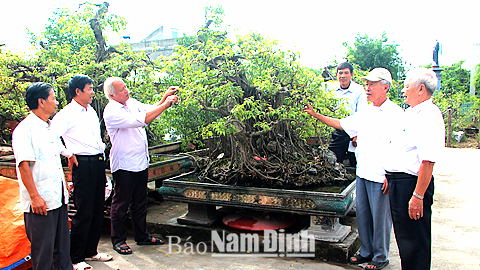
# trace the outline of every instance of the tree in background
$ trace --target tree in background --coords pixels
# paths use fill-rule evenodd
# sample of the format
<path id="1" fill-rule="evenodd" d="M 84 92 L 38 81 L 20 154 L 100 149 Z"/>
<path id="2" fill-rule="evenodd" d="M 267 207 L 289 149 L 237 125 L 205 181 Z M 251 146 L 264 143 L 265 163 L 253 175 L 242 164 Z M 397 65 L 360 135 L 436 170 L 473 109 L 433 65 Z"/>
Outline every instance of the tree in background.
<path id="1" fill-rule="evenodd" d="M 134 53 L 129 46 L 121 46 L 117 48 L 108 46 L 102 32 L 108 29 L 117 32 L 125 27 L 126 23 L 123 17 L 108 14 L 108 3 L 104 2 L 101 6 L 85 3 L 75 10 L 57 9 L 43 32 L 38 35 L 30 33 L 32 45 L 38 49 L 35 55 L 30 57 L 13 54 L 2 50 L 0 54 L 0 108 L 1 112 L 0 121 L 2 128 L 2 139 L 7 142 L 11 140 L 11 131 L 5 129 L 6 124 L 13 121 L 21 121 L 26 115 L 27 111 L 23 96 L 26 88 L 32 82 L 44 81 L 53 85 L 57 92 L 57 98 L 59 102 L 59 109 L 63 108 L 71 99 L 68 93 L 68 81 L 74 74 L 86 74 L 94 80 L 95 96 L 92 104 L 101 119 L 107 101 L 103 93 L 103 83 L 108 77 L 113 76 L 124 78 L 131 91 L 131 95 L 141 101 L 151 101 L 158 98 L 158 86 L 156 77 L 160 70 L 158 62 L 150 61 L 144 53 Z M 108 144 L 108 138 L 102 121 L 103 138 Z M 149 132 L 149 137 L 153 140 L 158 139 L 159 135 Z"/>
<path id="2" fill-rule="evenodd" d="M 453 140 L 454 132 L 458 132 L 463 131 L 467 128 L 478 127 L 478 110 L 480 102 L 477 96 L 471 97 L 469 93 L 470 81 L 470 71 L 462 68 L 463 60 L 449 66 L 442 66 L 441 90 L 434 93 L 433 100 L 443 113 L 446 127 L 448 131 L 448 112 L 451 112 L 451 124 L 452 138 Z M 431 68 L 431 64 L 425 67 Z"/>
<path id="3" fill-rule="evenodd" d="M 441 87 L 445 93 L 462 92 L 460 93 L 469 94 L 470 88 L 470 71 L 461 67 L 465 61 L 462 60 L 450 66 L 443 66 Z"/>
<path id="4" fill-rule="evenodd" d="M 479 63 L 476 67 L 476 73 L 474 75 L 474 83 L 473 81 L 476 91 L 475 95 L 480 96 L 480 65 Z"/>
<path id="5" fill-rule="evenodd" d="M 397 50 L 397 44 L 388 44 L 388 39 L 385 32 L 383 32 L 381 39 L 373 39 L 366 34 L 362 37 L 359 33 L 355 38 L 353 47 L 344 42 L 344 47 L 348 48 L 347 57 L 349 62 L 359 65 L 361 70 L 370 71 L 377 67 L 384 67 L 390 71 L 394 80 L 403 79 L 404 69 L 401 59 Z"/>
<path id="6" fill-rule="evenodd" d="M 470 90 L 470 71 L 461 67 L 465 61 L 463 60 L 449 66 L 441 66 L 442 71 L 441 72 L 441 90 L 444 95 L 450 95 L 457 92 L 462 93 L 468 95 Z M 432 66 L 432 64 L 429 64 L 425 67 L 430 69 Z"/>

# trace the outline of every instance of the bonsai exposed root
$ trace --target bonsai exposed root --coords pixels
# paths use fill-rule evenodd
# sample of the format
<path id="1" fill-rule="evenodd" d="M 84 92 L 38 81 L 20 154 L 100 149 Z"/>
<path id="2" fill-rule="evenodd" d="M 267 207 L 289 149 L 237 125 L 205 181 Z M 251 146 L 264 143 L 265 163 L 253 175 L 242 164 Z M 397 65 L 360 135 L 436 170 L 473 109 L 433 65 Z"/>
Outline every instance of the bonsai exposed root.
<path id="1" fill-rule="evenodd" d="M 306 144 L 292 128 L 292 121 L 287 119 L 272 123 L 270 130 L 266 131 L 247 132 L 243 129 L 237 133 L 218 137 L 211 141 L 213 151 L 208 159 L 198 163 L 199 176 L 207 182 L 219 183 L 229 185 L 266 188 L 297 189 L 317 187 L 333 184 L 339 181 L 341 182 L 353 180 L 353 176 L 347 173 L 344 166 L 336 162 L 335 154 L 328 149 L 314 148 Z"/>

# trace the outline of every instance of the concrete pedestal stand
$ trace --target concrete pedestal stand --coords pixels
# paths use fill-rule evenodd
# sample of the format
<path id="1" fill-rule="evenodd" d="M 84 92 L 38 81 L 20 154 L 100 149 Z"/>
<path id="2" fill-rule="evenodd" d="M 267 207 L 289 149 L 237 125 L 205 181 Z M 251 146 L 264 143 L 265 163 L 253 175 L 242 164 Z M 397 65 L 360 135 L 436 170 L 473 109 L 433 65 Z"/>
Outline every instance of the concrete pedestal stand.
<path id="1" fill-rule="evenodd" d="M 311 225 L 308 230 L 310 234 L 314 235 L 315 239 L 318 240 L 327 242 L 338 243 L 343 242 L 348 235 L 349 235 L 351 231 L 351 227 L 340 224 L 338 217 L 313 216 L 311 216 Z"/>

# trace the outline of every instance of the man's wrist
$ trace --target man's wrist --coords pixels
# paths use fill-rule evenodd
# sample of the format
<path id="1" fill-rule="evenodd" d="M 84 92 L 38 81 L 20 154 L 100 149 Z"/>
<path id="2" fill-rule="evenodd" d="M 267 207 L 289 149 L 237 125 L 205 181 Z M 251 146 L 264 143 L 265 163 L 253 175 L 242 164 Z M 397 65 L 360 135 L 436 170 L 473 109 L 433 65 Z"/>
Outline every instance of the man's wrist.
<path id="1" fill-rule="evenodd" d="M 424 198 L 425 197 L 415 192 L 413 192 L 413 196 L 417 197 L 418 199 L 423 200 Z"/>

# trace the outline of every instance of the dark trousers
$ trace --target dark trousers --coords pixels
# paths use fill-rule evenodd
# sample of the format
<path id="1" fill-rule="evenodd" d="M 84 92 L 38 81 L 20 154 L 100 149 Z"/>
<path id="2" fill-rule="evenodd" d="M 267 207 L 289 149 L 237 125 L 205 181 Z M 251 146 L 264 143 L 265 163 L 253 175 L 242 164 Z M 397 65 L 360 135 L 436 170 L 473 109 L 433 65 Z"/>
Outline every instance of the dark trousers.
<path id="1" fill-rule="evenodd" d="M 62 207 L 48 211 L 46 215 L 41 215 L 30 212 L 25 212 L 24 214 L 25 228 L 27 236 L 31 243 L 31 249 L 32 265 L 34 270 L 49 270 L 53 269 L 68 270 L 73 269 L 69 251 L 70 248 L 69 227 L 67 205 L 64 204 Z"/>
<path id="2" fill-rule="evenodd" d="M 332 140 L 329 145 L 328 149 L 335 153 L 337 160 L 338 163 L 342 163 L 348 151 L 349 145 L 351 139 L 348 134 L 344 131 L 339 129 L 335 129 L 332 133 Z M 348 155 L 351 167 L 356 167 L 356 159 L 354 154 L 350 152 L 350 155 Z"/>
<path id="3" fill-rule="evenodd" d="M 105 185 L 106 181 L 104 160 L 102 154 L 95 156 L 78 156 L 78 167 L 74 165 L 72 169 L 72 180 L 74 185 L 73 196 L 73 200 L 76 210 L 76 212 L 72 219 L 71 236 L 71 245 L 70 249 L 71 259 L 74 264 L 84 261 L 86 257 L 91 257 L 97 254 L 97 246 L 101 236 L 102 227 L 104 216 Z"/>
<path id="4" fill-rule="evenodd" d="M 145 241 L 149 236 L 146 227 L 147 203 L 147 193 L 148 169 L 138 172 L 133 172 L 122 170 L 118 170 L 113 173 L 114 186 L 113 195 L 111 206 L 111 240 L 113 245 L 126 240 L 127 237 L 125 223 L 125 217 L 128 209 L 130 208 L 130 214 L 134 235 L 134 240 L 137 242 Z"/>
<path id="5" fill-rule="evenodd" d="M 411 219 L 408 214 L 409 206 L 409 202 L 415 189 L 417 181 L 417 176 L 387 176 L 389 184 L 389 194 L 394 230 L 401 260 L 402 269 L 407 270 L 425 270 L 430 269 L 431 263 L 431 218 L 432 212 L 431 207 L 433 203 L 434 185 L 433 177 L 424 195 L 423 204 L 423 217 L 417 220 Z"/>

